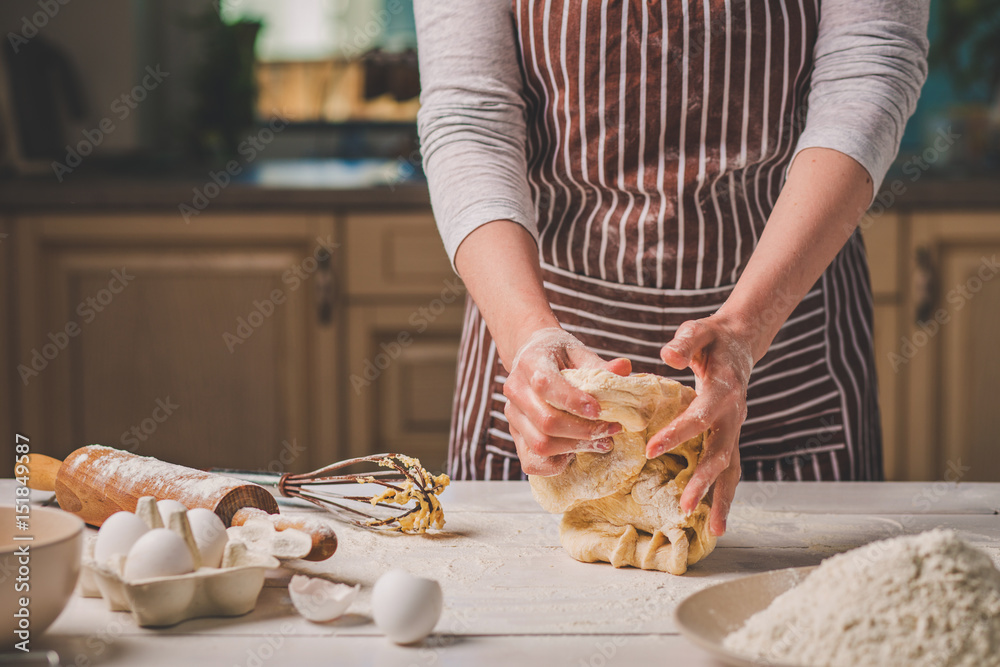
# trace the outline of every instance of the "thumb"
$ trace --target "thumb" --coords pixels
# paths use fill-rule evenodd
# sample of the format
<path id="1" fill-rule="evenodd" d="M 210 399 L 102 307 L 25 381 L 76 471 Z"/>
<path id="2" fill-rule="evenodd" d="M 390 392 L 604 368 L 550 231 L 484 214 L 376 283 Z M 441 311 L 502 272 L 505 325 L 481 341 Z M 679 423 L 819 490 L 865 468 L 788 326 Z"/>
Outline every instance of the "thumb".
<path id="1" fill-rule="evenodd" d="M 710 329 L 694 321 L 689 321 L 682 324 L 677 330 L 673 339 L 662 348 L 660 356 L 666 364 L 676 369 L 686 368 L 702 349 L 711 342 L 713 335 Z"/>
<path id="2" fill-rule="evenodd" d="M 604 368 L 613 373 L 620 376 L 627 377 L 632 372 L 632 365 L 630 360 L 626 358 L 616 358 L 605 363 Z"/>

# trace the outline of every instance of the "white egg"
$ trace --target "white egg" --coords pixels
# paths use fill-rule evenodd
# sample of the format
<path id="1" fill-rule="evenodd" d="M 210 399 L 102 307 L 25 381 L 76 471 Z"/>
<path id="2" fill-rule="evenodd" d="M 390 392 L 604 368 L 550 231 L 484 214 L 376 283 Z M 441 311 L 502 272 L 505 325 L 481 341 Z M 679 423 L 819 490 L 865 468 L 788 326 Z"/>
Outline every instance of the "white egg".
<path id="1" fill-rule="evenodd" d="M 351 586 L 322 579 L 300 575 L 296 575 L 291 578 L 288 589 L 293 604 L 300 614 L 312 622 L 324 622 L 331 621 L 343 615 L 356 598 L 361 586 Z"/>
<path id="2" fill-rule="evenodd" d="M 226 528 L 222 520 L 211 510 L 204 508 L 193 508 L 187 512 L 188 520 L 204 566 L 215 568 L 220 567 L 227 540 Z"/>
<path id="3" fill-rule="evenodd" d="M 170 529 L 161 528 L 149 531 L 135 542 L 127 556 L 124 571 L 124 579 L 131 581 L 159 577 L 172 576 L 193 572 L 193 559 L 184 539 Z"/>
<path id="4" fill-rule="evenodd" d="M 171 499 L 157 500 L 157 507 L 165 527 L 169 525 L 169 516 L 176 511 L 187 511 L 187 507 L 178 501 Z"/>
<path id="5" fill-rule="evenodd" d="M 440 618 L 443 602 L 442 592 L 439 583 L 433 580 L 414 576 L 402 570 L 391 570 L 381 576 L 374 586 L 372 594 L 372 605 L 374 621 L 390 640 L 398 644 L 407 644 L 417 642 L 430 634 Z"/>
<path id="6" fill-rule="evenodd" d="M 150 530 L 144 522 L 134 514 L 124 511 L 113 514 L 104 521 L 99 530 L 94 548 L 94 558 L 97 563 L 105 564 L 116 555 L 126 555 L 138 539 Z"/>

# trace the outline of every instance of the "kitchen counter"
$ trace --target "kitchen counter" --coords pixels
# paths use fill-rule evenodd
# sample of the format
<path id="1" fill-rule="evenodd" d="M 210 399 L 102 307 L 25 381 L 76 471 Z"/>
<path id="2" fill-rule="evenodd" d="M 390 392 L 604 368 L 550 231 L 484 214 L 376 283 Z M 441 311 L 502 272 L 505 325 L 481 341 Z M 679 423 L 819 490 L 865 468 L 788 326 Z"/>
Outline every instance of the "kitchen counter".
<path id="1" fill-rule="evenodd" d="M 51 176 L 24 177 L 0 181 L 0 213 L 53 211 L 90 213 L 95 210 L 122 212 L 126 211 L 177 212 L 181 204 L 210 211 L 249 209 L 259 212 L 271 210 L 312 210 L 331 212 L 347 209 L 354 211 L 365 209 L 431 209 L 426 182 L 420 179 L 392 182 L 392 173 L 380 179 L 377 173 L 366 177 L 345 177 L 338 182 L 323 183 L 323 170 L 310 177 L 297 178 L 293 164 L 286 172 L 252 179 L 233 179 L 223 187 L 217 188 L 206 169 L 203 174 L 134 175 L 136 176 L 88 174 L 73 175 L 60 184 Z M 335 173 L 328 178 L 335 182 L 339 177 Z"/>
<path id="2" fill-rule="evenodd" d="M 288 160 L 280 164 L 260 163 L 253 172 L 244 171 L 207 200 L 211 210 L 242 209 L 266 210 L 311 209 L 328 211 L 347 208 L 412 208 L 430 209 L 426 181 L 411 176 L 412 167 L 403 161 L 383 161 L 359 175 L 353 166 L 345 167 L 335 160 L 309 162 Z M 191 204 L 195 197 L 194 191 L 214 192 L 209 170 L 181 173 L 168 171 L 161 173 L 140 169 L 128 174 L 120 168 L 110 174 L 96 170 L 70 175 L 60 184 L 51 173 L 0 180 L 0 212 L 71 210 L 176 210 L 181 203 Z M 995 175 L 981 174 L 965 179 L 951 180 L 935 174 L 920 174 L 915 177 L 893 170 L 886 178 L 878 199 L 882 206 L 902 210 L 946 209 L 993 210 L 1000 208 L 1000 193 Z"/>
<path id="3" fill-rule="evenodd" d="M 678 634 L 671 612 L 686 595 L 721 581 L 773 569 L 814 565 L 827 556 L 879 539 L 947 526 L 1000 561 L 1000 483 L 741 483 L 727 532 L 711 555 L 683 576 L 575 562 L 558 545 L 558 517 L 546 514 L 533 502 L 527 482 L 456 482 L 443 495 L 448 531 L 427 537 L 377 533 L 345 526 L 339 528 L 340 550 L 326 562 L 305 565 L 307 570 L 329 573 L 338 580 L 362 584 L 362 595 L 345 618 L 325 625 L 311 624 L 297 615 L 285 592 L 286 574 L 270 580 L 253 612 L 243 617 L 192 620 L 164 630 L 137 628 L 127 613 L 107 612 L 103 600 L 75 597 L 47 634 L 33 639 L 33 649 L 59 651 L 64 665 L 176 666 L 181 665 L 410 665 L 554 665 L 675 664 L 693 667 L 719 664 Z M 394 565 L 441 581 L 446 607 L 434 635 L 417 647 L 400 647 L 389 644 L 370 620 L 369 590 L 377 576 Z M 321 514 L 316 508 L 283 507 L 282 511 Z M 11 481 L 0 482 L 5 499 L 12 496 Z"/>

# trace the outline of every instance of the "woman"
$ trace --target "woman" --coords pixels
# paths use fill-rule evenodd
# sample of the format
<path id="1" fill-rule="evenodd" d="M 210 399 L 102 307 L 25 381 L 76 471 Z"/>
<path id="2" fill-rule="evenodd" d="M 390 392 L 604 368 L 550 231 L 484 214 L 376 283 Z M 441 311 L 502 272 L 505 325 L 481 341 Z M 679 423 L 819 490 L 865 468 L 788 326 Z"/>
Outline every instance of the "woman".
<path id="1" fill-rule="evenodd" d="M 721 536 L 741 470 L 752 479 L 876 480 L 882 477 L 880 430 L 872 347 L 872 301 L 864 251 L 857 225 L 892 161 L 926 74 L 927 1 L 921 0 L 621 0 L 418 0 L 416 7 L 422 87 L 419 128 L 434 210 L 446 248 L 469 291 L 449 456 L 453 477 L 495 479 L 557 474 L 578 451 L 608 451 L 617 426 L 596 420 L 597 401 L 567 384 L 557 372 L 566 367 L 603 367 L 618 373 L 653 372 L 695 385 L 698 397 L 677 419 L 647 443 L 650 458 L 707 429 L 705 453 L 680 502 L 687 511 L 712 489 L 711 530 Z"/>

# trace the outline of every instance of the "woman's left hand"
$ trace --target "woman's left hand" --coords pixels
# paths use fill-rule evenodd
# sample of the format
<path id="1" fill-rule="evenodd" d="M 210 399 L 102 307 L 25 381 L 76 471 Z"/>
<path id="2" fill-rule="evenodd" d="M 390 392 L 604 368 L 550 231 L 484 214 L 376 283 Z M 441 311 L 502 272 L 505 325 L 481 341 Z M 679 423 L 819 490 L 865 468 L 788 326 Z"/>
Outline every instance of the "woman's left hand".
<path id="1" fill-rule="evenodd" d="M 677 330 L 674 339 L 661 349 L 661 358 L 674 369 L 691 368 L 695 375 L 697 396 L 677 418 L 648 441 L 646 453 L 648 458 L 654 458 L 702 432 L 708 431 L 702 456 L 680 500 L 682 510 L 691 513 L 711 488 L 713 494 L 709 525 L 713 534 L 720 536 L 725 532 L 728 514 L 741 473 L 738 443 L 741 427 L 747 414 L 746 399 L 747 387 L 754 361 L 750 341 L 719 314 L 707 318 L 685 322 Z"/>

